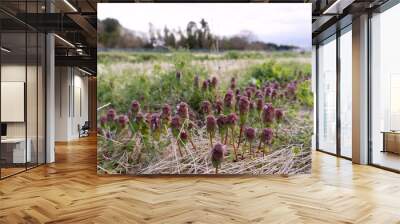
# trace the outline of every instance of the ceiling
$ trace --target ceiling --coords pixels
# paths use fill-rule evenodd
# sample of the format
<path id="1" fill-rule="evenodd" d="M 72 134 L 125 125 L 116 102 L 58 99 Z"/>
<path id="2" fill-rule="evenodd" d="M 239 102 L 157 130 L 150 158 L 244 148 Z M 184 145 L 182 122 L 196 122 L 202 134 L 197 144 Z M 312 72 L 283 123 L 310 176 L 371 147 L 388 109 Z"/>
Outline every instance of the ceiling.
<path id="1" fill-rule="evenodd" d="M 0 19 L 2 31 L 7 32 L 19 32 L 26 29 L 35 30 L 42 32 L 55 32 L 58 36 L 55 41 L 56 47 L 56 65 L 63 65 L 78 66 L 89 71 L 93 74 L 96 74 L 97 36 L 96 32 L 97 26 L 97 3 L 136 2 L 183 2 L 178 0 L 67 0 L 47 0 L 47 5 L 45 0 L 1 0 L 0 5 Z M 388 0 L 265 0 L 252 0 L 248 1 L 242 0 L 190 0 L 184 2 L 255 2 L 286 3 L 312 3 L 312 34 L 314 43 L 335 31 L 337 24 L 346 25 L 346 20 L 351 22 L 351 17 L 382 4 Z"/>

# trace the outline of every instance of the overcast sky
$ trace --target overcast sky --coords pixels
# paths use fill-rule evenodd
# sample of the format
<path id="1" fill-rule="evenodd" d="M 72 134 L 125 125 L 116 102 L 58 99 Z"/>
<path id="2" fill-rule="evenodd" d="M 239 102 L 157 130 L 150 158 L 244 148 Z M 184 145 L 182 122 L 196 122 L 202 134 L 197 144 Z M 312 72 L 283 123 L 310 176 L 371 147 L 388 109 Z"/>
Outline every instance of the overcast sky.
<path id="1" fill-rule="evenodd" d="M 222 36 L 231 36 L 239 33 L 244 30 L 253 32 L 260 40 L 281 44 L 289 44 L 307 48 L 311 48 L 311 3 L 305 3 L 282 4 L 272 3 L 267 4 L 255 3 L 244 3 L 240 4 L 226 3 L 191 3 L 163 3 L 98 3 L 98 19 L 113 18 L 118 19 L 122 26 L 132 30 L 148 33 L 150 23 L 154 24 L 156 28 L 162 29 L 166 26 L 171 29 L 180 27 L 183 31 L 189 21 L 199 22 L 203 18 L 208 22 L 212 33 Z"/>

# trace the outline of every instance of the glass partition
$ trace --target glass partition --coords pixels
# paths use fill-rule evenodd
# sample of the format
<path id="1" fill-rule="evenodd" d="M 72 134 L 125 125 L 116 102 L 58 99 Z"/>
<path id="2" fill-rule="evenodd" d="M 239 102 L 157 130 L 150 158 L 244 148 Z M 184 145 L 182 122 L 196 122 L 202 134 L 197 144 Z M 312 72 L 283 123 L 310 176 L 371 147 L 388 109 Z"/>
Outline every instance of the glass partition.
<path id="1" fill-rule="evenodd" d="M 371 76 L 371 112 L 370 110 L 372 148 L 371 157 L 371 162 L 376 165 L 400 171 L 400 101 L 398 96 L 400 95 L 400 66 L 398 54 L 400 50 L 399 40 L 400 34 L 396 28 L 400 19 L 400 6 L 399 4 L 382 13 L 374 15 L 371 19 L 371 28 L 372 52 L 371 56 L 372 61 L 371 65 L 372 69 Z"/>
<path id="2" fill-rule="evenodd" d="M 26 122 L 26 82 L 27 68 L 26 63 L 27 59 L 26 36 L 26 32 L 12 32 L 6 33 L 2 32 L 1 37 L 2 54 L 1 61 L 1 107 L 0 105 L 2 130 L 1 143 L 2 177 L 6 177 L 25 170 L 26 168 L 26 163 L 31 161 L 31 152 L 26 140 L 27 129 Z"/>
<path id="3" fill-rule="evenodd" d="M 0 61 L 0 90 L 1 95 L 0 100 L 0 112 L 1 133 L 0 156 L 0 177 L 1 179 L 37 166 L 37 165 L 45 163 L 45 62 L 45 35 L 34 28 L 13 17 L 12 14 L 6 14 L 0 11 L 0 50 L 1 54 Z M 17 5 L 15 2 L 5 2 L 1 1 L 0 6 L 9 9 L 14 9 L 19 13 L 29 12 L 30 13 L 41 13 L 43 10 L 43 1 L 19 1 Z"/>
<path id="4" fill-rule="evenodd" d="M 340 98 L 340 131 L 340 140 L 341 144 L 340 151 L 342 156 L 350 158 L 352 157 L 352 38 L 351 25 L 342 31 L 340 38 Z"/>
<path id="5" fill-rule="evenodd" d="M 336 153 L 336 40 L 336 36 L 334 36 L 319 46 L 318 51 L 318 95 L 318 149 L 324 151 L 331 153 Z"/>

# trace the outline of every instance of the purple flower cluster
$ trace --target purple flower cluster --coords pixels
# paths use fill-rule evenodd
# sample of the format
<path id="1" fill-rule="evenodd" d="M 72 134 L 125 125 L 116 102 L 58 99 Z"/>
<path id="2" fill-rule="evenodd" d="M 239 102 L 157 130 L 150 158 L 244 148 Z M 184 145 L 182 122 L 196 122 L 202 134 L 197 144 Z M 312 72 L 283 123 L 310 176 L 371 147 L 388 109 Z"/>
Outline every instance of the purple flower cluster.
<path id="1" fill-rule="evenodd" d="M 104 116 L 104 115 L 100 117 L 100 124 L 103 128 L 106 124 L 108 120 L 107 117 L 108 116 Z"/>
<path id="2" fill-rule="evenodd" d="M 225 128 L 227 124 L 228 119 L 227 116 L 226 116 L 222 114 L 218 116 L 217 119 L 217 124 L 220 131 L 224 129 L 225 129 Z"/>
<path id="3" fill-rule="evenodd" d="M 224 104 L 222 101 L 223 100 L 217 99 L 215 102 L 215 109 L 217 113 L 218 114 L 222 113 Z"/>
<path id="4" fill-rule="evenodd" d="M 226 154 L 226 146 L 220 143 L 216 143 L 212 149 L 211 150 L 211 159 L 212 163 L 215 168 L 218 168 L 222 162 L 225 154 Z"/>
<path id="5" fill-rule="evenodd" d="M 125 128 L 129 120 L 127 116 L 125 115 L 120 115 L 118 118 L 118 122 L 121 128 Z"/>
<path id="6" fill-rule="evenodd" d="M 208 115 L 206 118 L 206 124 L 207 132 L 212 133 L 214 133 L 216 129 L 217 125 L 217 121 L 213 115 Z"/>
<path id="7" fill-rule="evenodd" d="M 234 98 L 233 92 L 232 90 L 228 90 L 226 94 L 225 93 L 224 102 L 224 106 L 227 108 L 231 108 L 233 104 L 233 96 Z"/>
<path id="8" fill-rule="evenodd" d="M 116 117 L 116 113 L 115 109 L 112 108 L 107 111 L 107 115 L 106 115 L 107 117 L 107 119 L 110 123 L 110 121 L 114 121 Z"/>
<path id="9" fill-rule="evenodd" d="M 173 116 L 171 120 L 171 128 L 174 130 L 179 130 L 181 127 L 181 121 L 180 117 L 176 115 L 177 116 Z"/>
<path id="10" fill-rule="evenodd" d="M 263 123 L 267 124 L 272 123 L 275 116 L 275 110 L 271 103 L 267 104 L 266 104 L 263 109 L 262 114 L 262 119 Z"/>
<path id="11" fill-rule="evenodd" d="M 255 129 L 251 127 L 247 127 L 245 130 L 245 133 L 244 133 L 247 140 L 247 141 L 251 142 L 255 139 L 256 135 L 256 133 Z"/>
<path id="12" fill-rule="evenodd" d="M 264 128 L 261 133 L 260 136 L 261 143 L 262 142 L 266 144 L 271 144 L 273 136 L 273 132 L 272 129 L 268 128 Z"/>
<path id="13" fill-rule="evenodd" d="M 136 115 L 140 110 L 140 103 L 138 101 L 134 100 L 133 102 L 132 100 L 131 107 L 131 111 L 133 115 Z"/>
<path id="14" fill-rule="evenodd" d="M 154 132 L 159 130 L 161 126 L 160 117 L 157 113 L 153 113 L 151 116 L 150 123 L 151 130 Z"/>
<path id="15" fill-rule="evenodd" d="M 262 111 L 262 110 L 264 106 L 264 99 L 262 98 L 257 98 L 256 103 L 257 112 L 258 110 L 259 112 Z"/>
<path id="16" fill-rule="evenodd" d="M 210 84 L 211 88 L 216 89 L 216 88 L 218 84 L 218 79 L 216 77 L 212 77 L 211 82 L 211 86 Z"/>
<path id="17" fill-rule="evenodd" d="M 230 89 L 233 90 L 236 88 L 236 80 L 233 76 L 231 79 L 230 85 Z"/>
<path id="18" fill-rule="evenodd" d="M 240 97 L 239 102 L 239 110 L 240 114 L 246 114 L 249 110 L 250 103 L 247 97 Z"/>
<path id="19" fill-rule="evenodd" d="M 180 102 L 182 103 L 179 103 L 177 110 L 178 115 L 183 119 L 187 119 L 189 116 L 189 112 L 188 105 L 184 102 Z"/>
<path id="20" fill-rule="evenodd" d="M 275 112 L 275 117 L 278 122 L 281 122 L 283 120 L 284 112 L 280 109 L 276 109 Z"/>
<path id="21" fill-rule="evenodd" d="M 229 125 L 232 129 L 236 123 L 238 119 L 238 116 L 234 113 L 232 113 L 228 115 L 227 118 L 226 122 L 228 125 L 228 127 Z"/>
<path id="22" fill-rule="evenodd" d="M 203 113 L 204 114 L 211 114 L 212 110 L 212 106 L 210 102 L 208 101 L 203 101 L 201 104 L 201 110 Z"/>
<path id="23" fill-rule="evenodd" d="M 202 84 L 202 89 L 203 91 L 207 91 L 209 87 L 209 83 L 208 80 L 204 80 Z"/>

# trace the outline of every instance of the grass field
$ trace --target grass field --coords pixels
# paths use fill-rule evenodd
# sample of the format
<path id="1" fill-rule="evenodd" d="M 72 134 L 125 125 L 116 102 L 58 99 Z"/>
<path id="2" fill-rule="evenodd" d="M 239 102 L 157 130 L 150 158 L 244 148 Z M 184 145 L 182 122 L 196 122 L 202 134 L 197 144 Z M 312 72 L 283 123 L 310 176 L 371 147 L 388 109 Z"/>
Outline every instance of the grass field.
<path id="1" fill-rule="evenodd" d="M 293 174 L 310 172 L 311 160 L 312 110 L 313 100 L 310 77 L 311 72 L 310 53 L 284 52 L 263 53 L 259 52 L 236 52 L 212 53 L 179 51 L 170 53 L 138 52 L 117 52 L 99 52 L 98 57 L 98 105 L 112 104 L 111 106 L 99 112 L 98 172 L 102 173 L 151 174 Z"/>

